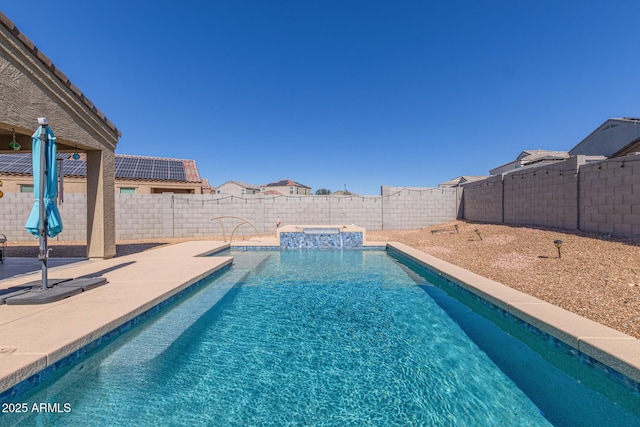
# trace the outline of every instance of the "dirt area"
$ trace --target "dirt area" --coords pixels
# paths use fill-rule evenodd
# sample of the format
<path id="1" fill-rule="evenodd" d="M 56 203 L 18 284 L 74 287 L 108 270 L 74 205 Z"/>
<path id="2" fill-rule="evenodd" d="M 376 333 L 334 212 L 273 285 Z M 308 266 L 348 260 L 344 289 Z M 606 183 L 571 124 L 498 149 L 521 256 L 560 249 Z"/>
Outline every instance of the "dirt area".
<path id="1" fill-rule="evenodd" d="M 367 231 L 367 241 L 398 241 L 442 259 L 568 310 L 636 337 L 640 339 L 640 238 L 626 238 L 593 233 L 575 232 L 549 228 L 466 223 L 460 220 L 416 230 L 386 231 Z M 162 245 L 197 239 L 155 239 L 117 242 L 117 257 L 146 250 Z M 84 257 L 86 252 L 85 242 L 58 242 L 53 238 L 49 243 L 52 257 Z M 7 251 L 9 257 L 23 256 L 37 257 L 38 241 L 26 243 L 10 242 Z M 563 240 L 560 258 L 554 240 Z M 221 236 L 210 236 L 200 240 L 223 240 Z"/>
<path id="2" fill-rule="evenodd" d="M 461 221 L 455 221 L 417 230 L 387 231 L 367 231 L 367 241 L 399 241 L 424 252 L 583 316 L 640 339 L 640 238 L 628 238 L 547 228 L 466 223 Z M 554 240 L 562 240 L 560 259 Z"/>

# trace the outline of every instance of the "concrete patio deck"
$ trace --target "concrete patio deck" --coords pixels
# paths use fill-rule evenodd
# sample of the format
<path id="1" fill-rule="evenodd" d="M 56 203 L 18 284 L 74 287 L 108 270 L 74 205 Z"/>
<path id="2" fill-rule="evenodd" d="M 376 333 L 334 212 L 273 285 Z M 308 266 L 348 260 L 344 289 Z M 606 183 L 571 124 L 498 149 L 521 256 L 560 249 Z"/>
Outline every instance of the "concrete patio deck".
<path id="1" fill-rule="evenodd" d="M 0 281 L 17 278 L 26 275 L 31 275 L 31 280 L 36 280 L 41 279 L 41 275 L 36 273 L 41 273 L 41 263 L 37 258 L 15 257 L 8 257 L 10 258 L 5 258 L 4 263 L 0 263 Z M 82 262 L 88 262 L 88 258 L 50 258 L 48 261 L 48 267 L 51 269 L 59 268 L 73 264 L 77 265 Z"/>

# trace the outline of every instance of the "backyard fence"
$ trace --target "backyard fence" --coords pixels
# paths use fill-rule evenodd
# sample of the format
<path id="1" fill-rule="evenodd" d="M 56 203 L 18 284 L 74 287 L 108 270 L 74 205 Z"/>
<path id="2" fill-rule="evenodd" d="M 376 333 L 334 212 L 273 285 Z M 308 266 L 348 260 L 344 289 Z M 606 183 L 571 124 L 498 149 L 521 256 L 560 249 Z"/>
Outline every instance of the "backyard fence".
<path id="1" fill-rule="evenodd" d="M 212 218 L 234 216 L 244 218 L 252 223 L 261 234 L 275 234 L 278 218 L 283 225 L 290 224 L 355 224 L 369 230 L 418 228 L 437 224 L 457 218 L 462 189 L 418 188 L 401 187 L 381 196 L 289 196 L 249 195 L 240 197 L 227 195 L 155 194 L 116 194 L 116 240 L 125 240 L 176 237 L 180 238 L 218 236 L 223 234 L 220 223 Z M 23 227 L 33 203 L 33 194 L 11 193 L 0 199 L 0 232 L 7 235 L 9 241 L 22 241 L 32 239 Z M 86 194 L 68 193 L 60 209 L 65 228 L 57 240 L 76 241 L 86 241 Z M 232 218 L 223 218 L 223 225 L 228 235 L 241 221 Z M 255 230 L 250 226 L 238 228 L 236 235 L 255 234 Z"/>
<path id="2" fill-rule="evenodd" d="M 282 224 L 326 225 L 331 224 L 354 224 L 369 230 L 416 229 L 460 218 L 473 221 L 503 224 L 547 226 L 622 235 L 640 235 L 640 155 L 634 154 L 595 163 L 587 163 L 584 155 L 536 168 L 528 168 L 474 182 L 455 188 L 382 187 L 382 196 L 289 196 L 249 195 L 240 197 L 227 195 L 149 194 L 116 194 L 116 240 L 219 236 L 223 234 L 220 223 L 212 219 L 221 216 L 238 216 L 250 221 L 261 234 L 275 234 L 278 218 Z M 6 234 L 8 241 L 25 241 L 34 238 L 25 231 L 24 225 L 33 204 L 33 195 L 25 193 L 7 193 L 0 200 L 0 233 Z M 67 193 L 60 210 L 65 230 L 55 239 L 65 241 L 86 241 L 86 194 Z M 240 221 L 226 217 L 222 222 L 228 234 Z M 256 234 L 252 226 L 238 228 L 236 235 Z"/>
<path id="3" fill-rule="evenodd" d="M 586 156 L 576 156 L 564 161 L 536 168 L 528 168 L 464 185 L 463 206 L 465 220 L 520 225 L 537 225 L 621 235 L 640 235 L 640 153 L 598 162 L 586 163 Z"/>

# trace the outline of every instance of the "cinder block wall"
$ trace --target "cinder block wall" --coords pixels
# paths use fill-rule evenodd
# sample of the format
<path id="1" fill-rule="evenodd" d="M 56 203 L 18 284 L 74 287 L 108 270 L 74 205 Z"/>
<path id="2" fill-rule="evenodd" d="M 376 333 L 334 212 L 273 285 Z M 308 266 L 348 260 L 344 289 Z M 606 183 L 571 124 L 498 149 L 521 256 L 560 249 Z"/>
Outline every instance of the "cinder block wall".
<path id="1" fill-rule="evenodd" d="M 28 234 L 24 226 L 34 203 L 34 198 L 33 194 L 17 193 L 5 193 L 3 197 L 0 199 L 1 221 L 0 233 L 5 234 L 9 241 L 18 240 L 32 240 L 34 237 Z"/>
<path id="2" fill-rule="evenodd" d="M 580 166 L 579 183 L 579 194 L 580 204 L 578 221 L 581 230 L 625 235 L 630 234 L 640 234 L 640 155 L 632 155 L 597 163 Z"/>
<path id="3" fill-rule="evenodd" d="M 222 234 L 220 223 L 212 219 L 221 216 L 236 216 L 245 218 L 253 223 L 261 234 L 274 234 L 277 218 L 284 224 L 356 224 L 369 230 L 418 228 L 444 222 L 461 217 L 461 198 L 465 219 L 479 222 L 540 225 L 624 235 L 640 233 L 640 154 L 586 165 L 582 156 L 539 168 L 518 171 L 502 176 L 497 176 L 464 185 L 461 197 L 459 188 L 382 187 L 382 196 L 244 196 L 149 194 L 116 194 L 116 240 L 152 238 L 217 236 Z M 26 232 L 24 225 L 33 205 L 33 193 L 7 193 L 0 200 L 0 232 L 6 235 L 9 241 L 27 241 L 35 238 Z M 65 230 L 55 239 L 62 241 L 86 241 L 86 194 L 67 193 L 63 204 L 59 206 Z M 226 233 L 230 234 L 241 220 L 227 218 L 222 221 Z M 254 229 L 246 223 L 237 229 L 236 235 L 255 234 Z"/>
<path id="4" fill-rule="evenodd" d="M 165 219 L 166 209 L 171 206 L 171 198 L 167 197 L 163 194 L 116 194 L 116 240 L 128 240 L 161 237 L 166 237 L 162 235 L 165 231 Z"/>
<path id="5" fill-rule="evenodd" d="M 68 193 L 64 195 L 64 203 L 60 204 L 59 208 L 63 224 L 63 232 L 54 239 L 72 241 L 85 241 L 87 234 L 87 199 L 86 194 L 78 193 Z M 33 200 L 29 200 L 29 204 L 33 204 Z"/>
<path id="6" fill-rule="evenodd" d="M 459 205 L 456 188 L 404 188 L 381 198 L 381 212 L 383 224 L 382 229 L 413 229 L 445 222 L 457 218 Z"/>
<path id="7" fill-rule="evenodd" d="M 455 219 L 459 208 L 459 189 L 405 188 L 387 196 L 245 196 L 162 194 L 116 194 L 116 240 L 179 237 L 184 238 L 214 236 L 235 232 L 237 236 L 255 234 L 255 229 L 249 224 L 239 225 L 243 220 L 229 216 L 244 218 L 254 225 L 260 234 L 275 234 L 277 219 L 283 224 L 355 224 L 370 230 L 418 228 Z M 0 233 L 5 233 L 9 241 L 25 241 L 34 238 L 23 228 L 33 204 L 33 194 L 11 193 L 0 199 Z M 86 241 L 86 194 L 69 192 L 60 208 L 65 230 L 54 239 L 62 241 Z M 216 217 L 226 217 L 219 221 Z"/>
<path id="8" fill-rule="evenodd" d="M 5 193 L 0 200 L 0 233 L 7 235 L 8 241 L 28 241 L 36 238 L 27 232 L 24 226 L 34 204 L 34 197 L 32 193 Z M 65 199 L 64 203 L 58 206 L 62 219 L 64 229 L 62 234 L 52 239 L 66 241 L 71 241 L 86 240 L 87 217 L 86 208 L 86 194 L 69 193 L 65 195 Z"/>
<path id="9" fill-rule="evenodd" d="M 463 186 L 463 191 L 462 198 L 464 207 L 463 212 L 464 218 L 471 221 L 494 223 L 503 223 L 503 188 L 502 175 L 488 177 L 484 180 L 472 182 Z"/>
<path id="10" fill-rule="evenodd" d="M 577 215 L 578 211 L 578 162 L 584 163 L 584 156 L 570 158 L 566 161 L 540 167 L 513 172 L 503 176 L 504 194 L 504 222 L 510 224 L 532 224 L 572 229 L 578 229 Z"/>
<path id="11" fill-rule="evenodd" d="M 586 164 L 584 156 L 576 156 L 565 161 L 537 168 L 526 169 L 464 185 L 463 199 L 464 203 L 464 218 L 473 221 L 497 223 L 539 225 L 623 235 L 640 234 L 640 153 L 595 163 Z"/>

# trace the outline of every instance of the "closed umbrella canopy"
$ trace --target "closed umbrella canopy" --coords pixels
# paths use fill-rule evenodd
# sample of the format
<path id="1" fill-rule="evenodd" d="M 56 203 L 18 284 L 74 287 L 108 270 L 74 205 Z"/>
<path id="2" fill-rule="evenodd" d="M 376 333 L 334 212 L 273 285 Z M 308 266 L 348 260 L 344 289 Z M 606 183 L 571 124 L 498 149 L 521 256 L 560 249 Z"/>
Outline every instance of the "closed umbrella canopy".
<path id="1" fill-rule="evenodd" d="M 54 237 L 62 231 L 63 226 L 59 211 L 56 204 L 57 190 L 57 165 L 56 156 L 57 152 L 55 135 L 49 126 L 40 126 L 33 135 L 33 146 L 32 150 L 33 156 L 33 164 L 34 194 L 35 202 L 31 212 L 25 225 L 27 231 L 37 237 L 40 236 L 39 230 L 40 220 L 40 208 L 39 204 L 40 192 L 42 192 L 46 215 L 45 228 L 46 234 L 50 237 Z M 46 143 L 45 150 L 45 156 L 41 160 L 41 145 Z M 41 188 L 41 175 L 46 173 L 44 181 L 44 188 Z"/>

